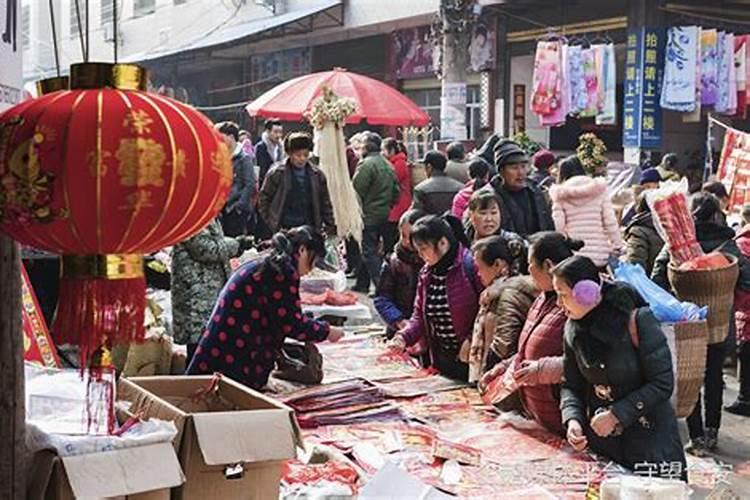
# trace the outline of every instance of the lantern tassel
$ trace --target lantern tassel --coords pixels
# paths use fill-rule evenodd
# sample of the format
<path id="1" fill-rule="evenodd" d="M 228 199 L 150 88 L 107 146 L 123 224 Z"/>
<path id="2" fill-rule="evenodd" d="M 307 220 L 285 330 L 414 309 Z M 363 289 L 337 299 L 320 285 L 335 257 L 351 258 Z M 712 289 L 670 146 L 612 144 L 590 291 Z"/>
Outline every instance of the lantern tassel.
<path id="1" fill-rule="evenodd" d="M 113 345 L 143 340 L 145 335 L 144 314 L 146 303 L 146 284 L 142 268 L 142 258 L 138 257 L 108 255 L 96 258 L 108 263 L 111 271 L 115 261 L 121 272 L 114 277 L 111 273 L 106 277 L 92 275 L 92 273 L 82 272 L 83 264 L 91 267 L 91 258 L 71 257 L 63 256 L 63 275 L 60 281 L 60 297 L 53 327 L 53 335 L 57 343 L 62 344 L 68 343 L 79 345 L 80 351 L 81 369 L 92 368 L 89 364 L 93 354 L 102 347 L 111 350 Z"/>

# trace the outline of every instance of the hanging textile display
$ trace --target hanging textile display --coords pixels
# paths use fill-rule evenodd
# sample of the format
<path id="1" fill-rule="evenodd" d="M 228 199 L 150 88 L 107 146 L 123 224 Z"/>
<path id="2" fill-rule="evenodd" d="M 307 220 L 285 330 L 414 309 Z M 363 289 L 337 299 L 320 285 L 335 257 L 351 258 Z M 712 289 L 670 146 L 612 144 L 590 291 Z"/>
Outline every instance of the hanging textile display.
<path id="1" fill-rule="evenodd" d="M 574 45 L 567 46 L 568 80 L 569 104 L 569 112 L 575 116 L 585 109 L 588 101 L 587 93 L 585 89 L 582 47 Z"/>
<path id="2" fill-rule="evenodd" d="M 538 43 L 536 53 L 533 78 L 533 92 L 531 100 L 531 107 L 534 112 L 540 115 L 547 115 L 555 112 L 561 104 L 561 97 L 560 93 L 561 85 L 561 51 L 562 44 L 558 41 L 545 41 Z"/>
<path id="3" fill-rule="evenodd" d="M 715 109 L 717 112 L 725 114 L 734 114 L 736 110 L 736 73 L 734 65 L 734 35 L 730 33 L 719 32 L 717 45 L 718 49 L 718 67 L 717 90 Z"/>
<path id="4" fill-rule="evenodd" d="M 567 71 L 567 45 L 560 45 L 560 71 L 557 79 L 556 92 L 559 97 L 559 105 L 552 112 L 540 116 L 540 121 L 542 126 L 559 126 L 564 124 L 568 110 L 568 88 L 564 83 L 568 80 Z"/>
<path id="5" fill-rule="evenodd" d="M 696 107 L 696 70 L 698 50 L 698 27 L 693 26 L 673 27 L 668 30 L 665 58 L 663 86 L 661 97 L 661 108 L 684 112 L 694 111 Z"/>
<path id="6" fill-rule="evenodd" d="M 579 115 L 583 117 L 590 117 L 595 116 L 598 110 L 598 80 L 595 56 L 595 51 L 591 48 L 583 49 L 584 85 L 587 99 L 585 108 Z"/>
<path id="7" fill-rule="evenodd" d="M 747 95 L 747 36 L 745 35 L 736 35 L 734 41 L 734 62 L 736 71 L 737 99 L 736 115 L 741 118 L 746 117 Z"/>
<path id="8" fill-rule="evenodd" d="M 600 97 L 599 101 L 600 105 L 599 112 L 596 117 L 596 125 L 615 125 L 617 115 L 616 102 L 616 62 L 614 44 L 610 44 L 602 45 L 601 54 L 602 67 L 600 83 L 599 87 L 600 91 Z"/>
<path id="9" fill-rule="evenodd" d="M 703 30 L 701 36 L 701 101 L 703 105 L 715 105 L 717 100 L 718 84 L 717 80 L 719 60 L 718 53 L 718 35 L 717 30 Z"/>

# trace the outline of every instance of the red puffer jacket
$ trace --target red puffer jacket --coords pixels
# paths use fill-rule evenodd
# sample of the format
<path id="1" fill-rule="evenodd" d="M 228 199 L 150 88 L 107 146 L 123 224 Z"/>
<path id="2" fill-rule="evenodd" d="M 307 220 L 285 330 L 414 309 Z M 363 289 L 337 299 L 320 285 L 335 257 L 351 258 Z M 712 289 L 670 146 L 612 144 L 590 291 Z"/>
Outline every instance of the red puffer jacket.
<path id="1" fill-rule="evenodd" d="M 412 203 L 412 182 L 411 175 L 407 160 L 406 154 L 402 153 L 398 153 L 388 158 L 395 172 L 399 186 L 399 196 L 396 203 L 390 211 L 388 219 L 389 222 L 398 222 L 403 214 L 408 210 Z"/>

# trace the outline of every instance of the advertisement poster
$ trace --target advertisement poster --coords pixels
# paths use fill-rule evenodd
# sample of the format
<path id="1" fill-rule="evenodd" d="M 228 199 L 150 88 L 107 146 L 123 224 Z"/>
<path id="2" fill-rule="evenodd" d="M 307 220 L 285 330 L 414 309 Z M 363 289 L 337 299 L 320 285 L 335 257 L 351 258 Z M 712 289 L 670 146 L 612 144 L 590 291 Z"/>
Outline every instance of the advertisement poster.
<path id="1" fill-rule="evenodd" d="M 257 55 L 253 56 L 251 60 L 251 72 L 252 82 L 259 84 L 270 83 L 271 87 L 281 81 L 286 81 L 301 75 L 306 74 L 311 72 L 311 60 L 309 48 L 301 48 Z"/>
<path id="2" fill-rule="evenodd" d="M 36 364 L 51 368 L 60 368 L 61 364 L 59 359 L 37 300 L 24 267 L 22 267 L 22 322 L 24 338 L 24 360 Z"/>
<path id="3" fill-rule="evenodd" d="M 22 36 L 19 18 L 20 0 L 0 0 L 0 112 L 20 102 L 22 91 L 21 57 L 22 53 Z"/>
<path id="4" fill-rule="evenodd" d="M 394 32 L 391 39 L 391 70 L 397 79 L 408 79 L 433 77 L 437 63 L 438 52 L 435 48 L 430 26 L 424 26 L 400 30 Z M 475 73 L 492 70 L 495 66 L 496 36 L 493 28 L 479 21 L 474 27 L 472 38 L 468 48 L 469 53 L 468 70 Z"/>
<path id="5" fill-rule="evenodd" d="M 441 139 L 456 140 L 467 140 L 466 118 L 467 86 L 465 83 L 450 83 L 444 82 L 442 86 L 441 103 Z"/>

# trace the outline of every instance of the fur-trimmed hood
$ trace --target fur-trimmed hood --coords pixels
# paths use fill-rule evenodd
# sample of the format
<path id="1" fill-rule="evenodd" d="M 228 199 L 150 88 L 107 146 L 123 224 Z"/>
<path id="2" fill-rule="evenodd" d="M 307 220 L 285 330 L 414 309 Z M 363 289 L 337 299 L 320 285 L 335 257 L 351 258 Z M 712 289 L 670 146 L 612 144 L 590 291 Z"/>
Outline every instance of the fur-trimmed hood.
<path id="1" fill-rule="evenodd" d="M 606 179 L 602 178 L 594 178 L 580 174 L 569 179 L 562 184 L 552 186 L 549 190 L 550 197 L 553 202 L 561 202 L 576 205 L 584 205 L 607 194 L 608 186 Z"/>

